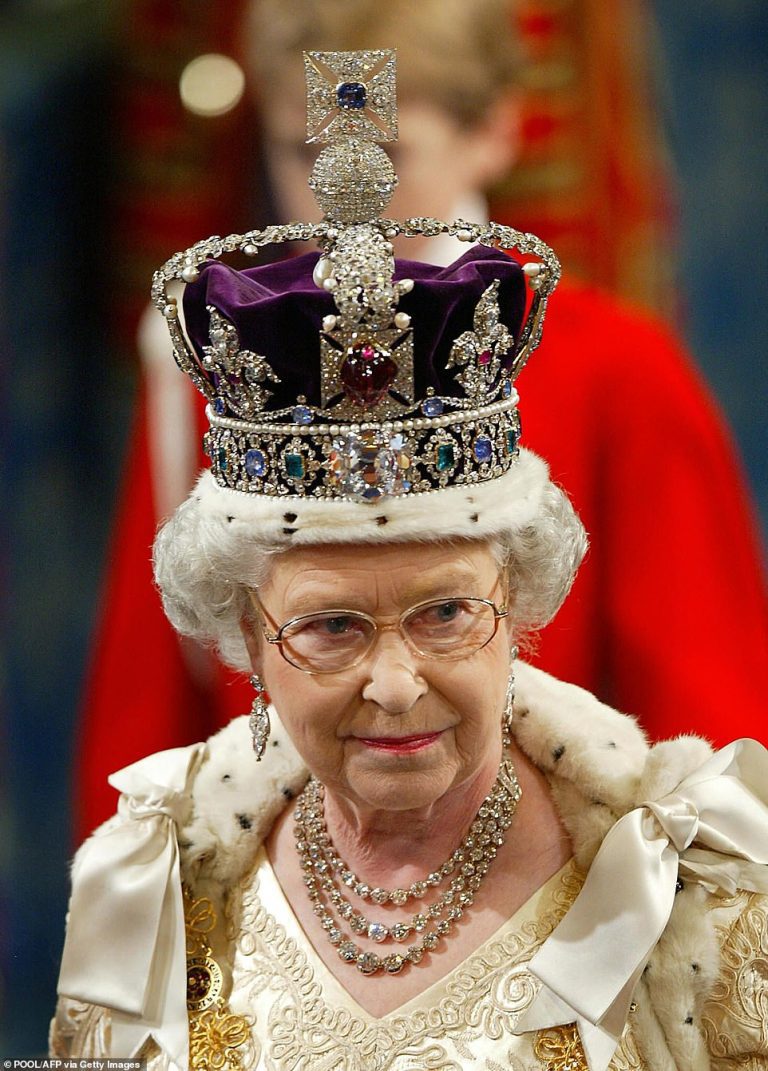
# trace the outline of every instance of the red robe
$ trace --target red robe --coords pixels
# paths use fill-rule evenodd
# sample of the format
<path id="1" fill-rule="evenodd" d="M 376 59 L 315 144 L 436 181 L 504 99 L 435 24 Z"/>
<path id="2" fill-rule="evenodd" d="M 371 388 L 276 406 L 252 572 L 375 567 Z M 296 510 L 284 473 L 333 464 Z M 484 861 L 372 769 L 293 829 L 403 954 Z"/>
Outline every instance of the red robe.
<path id="1" fill-rule="evenodd" d="M 768 686 L 768 619 L 756 532 L 733 447 L 715 405 L 679 344 L 658 322 L 589 288 L 563 281 L 549 304 L 542 345 L 519 379 L 524 443 L 549 460 L 553 478 L 567 489 L 591 536 L 591 549 L 564 608 L 542 635 L 535 663 L 557 676 L 583 685 L 614 706 L 635 714 L 653 739 L 695 730 L 720 745 L 745 734 L 767 741 L 764 709 Z M 150 557 L 156 522 L 144 401 L 136 425 L 94 651 L 79 739 L 76 804 L 77 837 L 81 837 L 115 810 L 115 793 L 106 783 L 107 774 L 153 751 L 202 739 L 250 706 L 251 687 L 172 633 L 152 584 Z"/>

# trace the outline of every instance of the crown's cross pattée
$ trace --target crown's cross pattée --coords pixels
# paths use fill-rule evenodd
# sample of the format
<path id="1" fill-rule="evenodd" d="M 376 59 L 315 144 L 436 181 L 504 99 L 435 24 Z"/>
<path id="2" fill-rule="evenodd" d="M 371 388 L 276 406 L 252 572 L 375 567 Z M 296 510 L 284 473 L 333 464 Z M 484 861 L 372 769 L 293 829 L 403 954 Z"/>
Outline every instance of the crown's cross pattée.
<path id="1" fill-rule="evenodd" d="M 352 52 L 304 52 L 304 59 L 307 90 L 307 143 L 332 142 L 340 137 L 351 136 L 378 143 L 397 140 L 396 73 L 396 55 L 394 50 L 367 50 Z"/>

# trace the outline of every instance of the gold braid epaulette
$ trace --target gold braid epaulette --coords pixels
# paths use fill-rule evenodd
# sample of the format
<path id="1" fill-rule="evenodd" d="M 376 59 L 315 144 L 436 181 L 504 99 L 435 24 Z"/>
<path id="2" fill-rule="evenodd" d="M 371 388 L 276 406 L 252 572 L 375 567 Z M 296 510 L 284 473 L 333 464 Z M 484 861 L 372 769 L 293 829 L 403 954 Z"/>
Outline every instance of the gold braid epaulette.
<path id="1" fill-rule="evenodd" d="M 243 1017 L 230 1013 L 222 996 L 223 976 L 220 966 L 212 956 L 208 936 L 216 925 L 216 916 L 211 900 L 204 897 L 194 899 L 188 889 L 184 887 L 184 901 L 187 961 L 187 1004 L 189 1020 L 190 1055 L 190 1071 L 242 1071 L 242 1060 L 237 1050 L 247 1042 L 250 1033 L 249 1022 Z"/>
<path id="2" fill-rule="evenodd" d="M 546 1061 L 543 1066 L 548 1071 L 590 1071 L 584 1054 L 576 1025 L 571 1025 L 554 1027 L 538 1033 L 534 1042 L 534 1052 L 537 1058 Z"/>

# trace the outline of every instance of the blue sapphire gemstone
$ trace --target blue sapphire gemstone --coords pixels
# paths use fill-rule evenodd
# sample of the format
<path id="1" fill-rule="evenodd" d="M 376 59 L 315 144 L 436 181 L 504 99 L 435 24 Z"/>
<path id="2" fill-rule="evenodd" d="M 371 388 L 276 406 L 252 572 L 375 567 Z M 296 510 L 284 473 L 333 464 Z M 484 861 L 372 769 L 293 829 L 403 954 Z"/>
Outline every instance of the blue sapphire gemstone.
<path id="1" fill-rule="evenodd" d="M 432 397 L 429 397 L 423 402 L 421 407 L 423 414 L 429 417 L 433 417 L 441 415 L 443 413 L 444 405 L 441 399 Z"/>
<path id="2" fill-rule="evenodd" d="M 337 104 L 341 108 L 348 110 L 359 110 L 365 107 L 367 100 L 367 91 L 366 87 L 363 83 L 355 82 L 343 82 L 338 85 L 336 89 Z"/>
<path id="3" fill-rule="evenodd" d="M 507 433 L 507 450 L 510 455 L 514 454 L 517 448 L 518 438 L 517 432 L 513 430 L 509 430 Z"/>
<path id="4" fill-rule="evenodd" d="M 453 443 L 442 443 L 437 447 L 436 464 L 438 471 L 446 471 L 455 468 L 455 455 Z"/>
<path id="5" fill-rule="evenodd" d="M 305 474 L 304 460 L 301 454 L 291 453 L 285 454 L 285 469 L 288 476 L 294 478 L 303 478 Z"/>
<path id="6" fill-rule="evenodd" d="M 266 461 L 263 453 L 259 449 L 251 448 L 245 453 L 245 469 L 248 476 L 253 477 L 258 477 L 263 476 L 266 470 Z"/>
<path id="7" fill-rule="evenodd" d="M 224 401 L 221 397 L 216 397 L 213 401 L 213 406 L 214 412 L 218 415 L 223 415 L 226 410 L 226 405 Z"/>
<path id="8" fill-rule="evenodd" d="M 503 382 L 502 389 L 502 394 L 503 398 L 510 398 L 512 391 L 512 385 L 511 381 L 507 379 Z"/>
<path id="9" fill-rule="evenodd" d="M 484 436 L 480 436 L 475 441 L 473 445 L 473 452 L 477 461 L 482 462 L 487 462 L 492 458 L 493 452 L 493 445 L 490 439 Z"/>
<path id="10" fill-rule="evenodd" d="M 302 425 L 307 425 L 313 422 L 313 413 L 308 407 L 301 405 L 294 407 L 292 414 L 292 418 L 295 423 Z"/>

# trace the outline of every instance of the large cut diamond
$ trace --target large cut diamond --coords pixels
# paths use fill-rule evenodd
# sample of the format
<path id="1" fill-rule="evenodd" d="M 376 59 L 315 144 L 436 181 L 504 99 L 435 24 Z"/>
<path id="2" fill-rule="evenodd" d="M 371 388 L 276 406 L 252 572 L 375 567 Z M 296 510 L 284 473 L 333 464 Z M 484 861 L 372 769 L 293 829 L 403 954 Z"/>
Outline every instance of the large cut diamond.
<path id="1" fill-rule="evenodd" d="M 408 477 L 411 461 L 406 442 L 402 435 L 388 435 L 378 431 L 369 431 L 358 434 L 351 433 L 335 439 L 328 457 L 328 466 L 332 478 L 343 494 L 358 501 L 374 503 L 387 496 L 404 494 L 411 486 Z"/>

